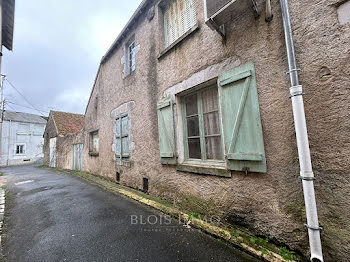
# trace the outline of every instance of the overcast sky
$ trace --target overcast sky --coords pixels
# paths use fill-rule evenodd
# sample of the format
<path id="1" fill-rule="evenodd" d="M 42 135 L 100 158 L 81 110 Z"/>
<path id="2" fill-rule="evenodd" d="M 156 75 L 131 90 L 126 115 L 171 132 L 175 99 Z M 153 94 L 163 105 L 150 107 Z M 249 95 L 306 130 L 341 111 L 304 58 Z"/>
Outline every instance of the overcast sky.
<path id="1" fill-rule="evenodd" d="M 87 102 L 101 58 L 105 53 L 141 2 L 141 0 L 101 0 L 97 1 L 89 0 L 16 0 L 14 43 L 14 49 L 11 53 L 4 48 L 3 52 L 2 73 L 25 97 L 37 109 L 45 111 L 47 116 L 49 109 L 78 113 L 84 113 Z M 14 89 L 6 80 L 4 86 L 4 94 L 7 101 L 6 109 L 38 114 L 38 112 L 21 106 L 31 107 Z"/>

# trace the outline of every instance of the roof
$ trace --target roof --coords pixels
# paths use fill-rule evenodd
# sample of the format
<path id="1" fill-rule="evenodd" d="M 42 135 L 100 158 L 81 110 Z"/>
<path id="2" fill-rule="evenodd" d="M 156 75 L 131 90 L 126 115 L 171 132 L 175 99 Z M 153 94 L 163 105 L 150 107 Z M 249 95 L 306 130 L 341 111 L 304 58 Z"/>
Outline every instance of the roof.
<path id="1" fill-rule="evenodd" d="M 46 124 L 47 121 L 41 116 L 33 114 L 25 113 L 21 112 L 17 112 L 9 111 L 5 110 L 4 113 L 3 119 L 6 121 L 10 121 L 21 122 L 31 123 L 42 124 Z"/>
<path id="2" fill-rule="evenodd" d="M 8 50 L 12 50 L 13 48 L 13 39 L 14 25 L 15 5 L 15 0 L 2 0 L 2 26 L 1 30 L 2 36 L 2 45 L 4 45 Z"/>
<path id="3" fill-rule="evenodd" d="M 55 124 L 58 134 L 59 135 L 64 135 L 71 134 L 75 133 L 79 131 L 83 128 L 85 122 L 84 117 L 84 115 L 65 112 L 55 111 L 50 111 L 50 115 L 52 118 Z"/>
<path id="4" fill-rule="evenodd" d="M 152 0 L 143 0 L 138 7 L 134 13 L 125 26 L 117 37 L 116 39 L 106 53 L 102 58 L 101 63 L 105 63 L 114 50 L 125 36 L 126 36 L 130 28 L 134 22 L 143 12 L 148 3 L 152 2 L 150 1 Z"/>
<path id="5" fill-rule="evenodd" d="M 110 47 L 102 58 L 99 65 L 92 89 L 90 93 L 89 101 L 88 102 L 85 110 L 85 114 L 86 114 L 92 95 L 94 89 L 96 84 L 97 79 L 101 69 L 101 65 L 105 63 L 123 39 L 128 33 L 130 28 L 133 24 L 139 17 L 147 6 L 147 4 L 151 2 L 151 0 L 143 0 L 140 4 L 127 23 Z"/>

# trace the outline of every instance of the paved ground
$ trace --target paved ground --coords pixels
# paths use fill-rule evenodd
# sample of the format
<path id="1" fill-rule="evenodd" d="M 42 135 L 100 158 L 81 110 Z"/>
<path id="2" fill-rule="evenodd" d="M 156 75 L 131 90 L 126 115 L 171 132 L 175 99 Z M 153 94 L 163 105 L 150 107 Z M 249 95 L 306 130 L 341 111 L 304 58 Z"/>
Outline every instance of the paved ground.
<path id="1" fill-rule="evenodd" d="M 8 192 L 6 208 L 3 244 L 4 261 L 27 261 L 152 261 L 256 261 L 215 239 L 195 230 L 188 229 L 173 220 L 171 225 L 160 224 L 160 213 L 128 199 L 107 192 L 76 177 L 29 166 L 0 168 L 4 175 L 0 179 L 0 183 L 5 181 Z M 147 219 L 153 224 L 157 217 L 158 223 L 154 225 L 148 224 L 131 224 L 131 216 L 137 216 L 139 222 L 141 215 L 144 223 Z"/>

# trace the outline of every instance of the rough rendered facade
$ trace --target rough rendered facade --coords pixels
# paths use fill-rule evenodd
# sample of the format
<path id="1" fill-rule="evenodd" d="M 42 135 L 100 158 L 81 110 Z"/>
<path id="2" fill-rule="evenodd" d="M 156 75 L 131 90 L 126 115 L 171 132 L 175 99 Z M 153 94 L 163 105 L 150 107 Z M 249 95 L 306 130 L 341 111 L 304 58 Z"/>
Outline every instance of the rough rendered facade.
<path id="1" fill-rule="evenodd" d="M 164 52 L 163 12 L 157 1 L 148 1 L 133 17 L 128 27 L 102 60 L 86 111 L 85 122 L 84 170 L 113 179 L 119 171 L 121 184 L 142 189 L 144 178 L 148 179 L 150 194 L 172 199 L 184 208 L 200 213 L 215 214 L 238 227 L 247 228 L 256 235 L 265 236 L 300 252 L 307 257 L 308 244 L 303 196 L 299 173 L 298 158 L 291 104 L 289 98 L 289 88 L 287 62 L 280 8 L 278 1 L 272 1 L 273 21 L 265 23 L 264 2 L 258 1 L 259 18 L 255 18 L 251 11 L 232 19 L 226 26 L 226 41 L 204 23 L 203 1 L 193 0 L 197 24 L 182 41 Z M 350 261 L 350 210 L 348 200 L 350 196 L 349 169 L 350 139 L 349 97 L 350 67 L 350 23 L 339 23 L 337 8 L 344 0 L 321 1 L 290 1 L 291 18 L 293 26 L 297 60 L 300 71 L 300 80 L 306 93 L 304 99 L 314 172 L 317 179 L 315 183 L 319 220 L 324 229 L 322 233 L 322 243 L 326 261 Z M 222 74 L 248 63 L 254 64 L 266 163 L 266 172 L 228 171 L 229 177 L 210 175 L 184 171 L 179 166 L 184 160 L 186 154 L 184 150 L 180 94 L 205 83 L 215 84 Z M 176 165 L 161 164 L 160 157 L 157 111 L 157 103 L 164 101 L 168 97 L 173 98 L 177 161 Z M 119 121 L 126 123 L 129 129 L 124 157 L 117 157 L 116 150 L 123 137 L 118 138 Z M 135 52 L 127 59 L 130 39 L 134 41 Z M 131 61 L 135 61 L 135 69 L 126 73 L 125 64 Z"/>

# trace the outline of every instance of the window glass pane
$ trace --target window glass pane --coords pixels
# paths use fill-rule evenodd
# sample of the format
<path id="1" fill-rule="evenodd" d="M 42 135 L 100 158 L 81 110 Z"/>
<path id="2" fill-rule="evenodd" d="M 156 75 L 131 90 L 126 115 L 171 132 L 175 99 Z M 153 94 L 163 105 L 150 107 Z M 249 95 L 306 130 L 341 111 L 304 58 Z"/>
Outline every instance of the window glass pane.
<path id="1" fill-rule="evenodd" d="M 208 113 L 203 115 L 204 123 L 205 135 L 209 135 L 220 134 L 220 129 L 219 116 L 218 112 L 211 112 L 213 113 Z"/>
<path id="2" fill-rule="evenodd" d="M 90 139 L 91 137 L 90 144 L 90 150 L 94 152 L 98 152 L 99 146 L 99 139 L 98 132 L 93 132 L 91 133 L 90 134 Z"/>
<path id="3" fill-rule="evenodd" d="M 194 138 L 192 139 L 188 139 L 189 159 L 190 158 L 201 159 L 200 138 Z"/>
<path id="4" fill-rule="evenodd" d="M 212 159 L 221 160 L 223 159 L 221 147 L 221 137 L 219 136 L 215 137 L 209 137 L 205 138 L 206 140 L 206 145 L 207 159 Z"/>
<path id="5" fill-rule="evenodd" d="M 122 139 L 118 138 L 116 140 L 116 155 L 120 156 L 121 150 L 121 140 Z"/>
<path id="6" fill-rule="evenodd" d="M 121 132 L 120 131 L 120 119 L 119 117 L 116 121 L 116 136 L 120 136 Z"/>
<path id="7" fill-rule="evenodd" d="M 123 117 L 122 120 L 122 136 L 128 135 L 129 130 L 128 125 L 128 117 Z"/>
<path id="8" fill-rule="evenodd" d="M 99 140 L 98 136 L 93 136 L 93 151 L 98 152 L 99 146 Z"/>
<path id="9" fill-rule="evenodd" d="M 187 118 L 187 129 L 188 137 L 195 136 L 199 136 L 199 120 L 198 116 L 194 116 L 194 117 Z"/>
<path id="10" fill-rule="evenodd" d="M 217 92 L 217 88 L 215 87 L 206 90 L 202 92 L 203 109 L 203 113 L 209 112 L 213 111 L 218 110 L 218 103 Z"/>
<path id="11" fill-rule="evenodd" d="M 193 115 L 199 114 L 198 113 L 197 98 L 197 94 L 193 94 L 195 95 L 192 95 L 185 97 L 186 112 L 186 116 Z"/>
<path id="12" fill-rule="evenodd" d="M 16 148 L 16 154 L 24 154 L 24 145 L 17 145 Z"/>
<path id="13" fill-rule="evenodd" d="M 129 145 L 128 141 L 129 141 L 128 137 L 124 137 L 126 138 L 122 138 L 122 150 L 123 156 L 128 156 L 129 154 Z"/>
<path id="14" fill-rule="evenodd" d="M 129 45 L 128 50 L 128 57 L 129 67 L 129 71 L 131 72 L 135 70 L 135 42 L 133 42 Z"/>

